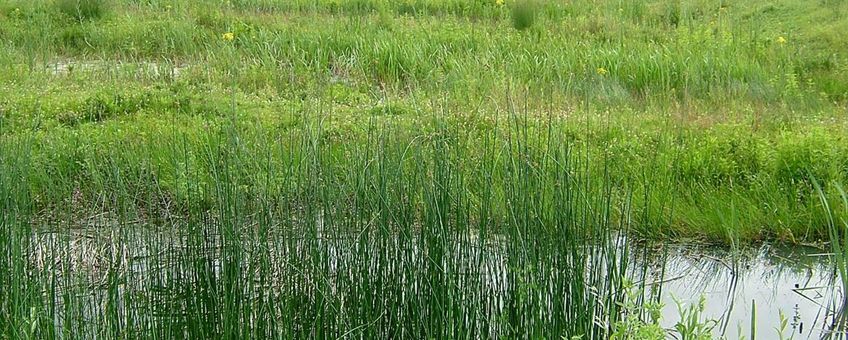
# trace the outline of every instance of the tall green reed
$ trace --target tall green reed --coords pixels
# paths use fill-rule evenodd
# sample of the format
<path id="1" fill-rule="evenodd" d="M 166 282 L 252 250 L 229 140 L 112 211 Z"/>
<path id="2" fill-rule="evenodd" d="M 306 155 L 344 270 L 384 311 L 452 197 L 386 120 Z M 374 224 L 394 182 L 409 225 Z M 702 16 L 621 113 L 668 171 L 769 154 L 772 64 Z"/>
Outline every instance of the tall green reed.
<path id="1" fill-rule="evenodd" d="M 429 130 L 414 132 L 383 122 L 371 121 L 365 140 L 344 145 L 329 140 L 322 127 L 323 103 L 317 102 L 298 131 L 289 135 L 270 134 L 235 120 L 200 138 L 175 132 L 157 143 L 154 153 L 124 153 L 132 144 L 103 151 L 100 163 L 90 164 L 95 185 L 84 194 L 95 196 L 94 216 L 77 215 L 71 199 L 62 218 L 34 219 L 34 213 L 4 215 L 4 272 L 9 295 L 3 330 L 5 335 L 35 337 L 96 336 L 122 337 L 175 336 L 226 337 L 412 337 L 567 336 L 604 337 L 615 320 L 627 263 L 613 231 L 629 220 L 610 199 L 612 185 L 603 167 L 587 162 L 588 151 L 573 147 L 560 122 L 536 122 L 515 109 L 498 118 L 508 120 L 506 127 L 475 136 L 440 116 L 432 116 Z M 16 194 L 4 206 L 31 206 L 26 183 L 13 181 L 15 172 L 26 170 L 24 152 L 4 159 L 3 192 Z M 181 197 L 169 195 L 163 185 L 185 188 Z M 25 145 L 4 146 L 4 154 L 13 155 Z M 180 164 L 166 171 L 155 164 Z M 167 184 L 162 176 L 178 168 Z"/>
<path id="2" fill-rule="evenodd" d="M 813 185 L 828 219 L 828 232 L 833 261 L 835 265 L 835 273 L 837 276 L 843 292 L 848 291 L 848 196 L 842 186 L 837 182 L 832 183 L 830 187 L 837 199 L 834 199 L 823 187 L 818 181 L 813 178 Z M 845 326 L 846 321 L 846 317 L 844 313 L 845 306 L 848 306 L 848 297 L 843 296 L 840 306 L 837 306 L 838 310 L 838 316 L 834 321 L 834 329 L 839 329 Z M 840 203 L 843 209 L 837 208 Z"/>

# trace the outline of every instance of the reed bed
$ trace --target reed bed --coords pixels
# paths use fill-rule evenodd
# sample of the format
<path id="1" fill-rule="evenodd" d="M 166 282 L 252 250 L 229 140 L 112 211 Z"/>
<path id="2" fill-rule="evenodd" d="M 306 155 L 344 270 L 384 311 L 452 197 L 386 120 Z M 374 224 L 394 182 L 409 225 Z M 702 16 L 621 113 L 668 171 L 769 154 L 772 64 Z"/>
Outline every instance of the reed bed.
<path id="1" fill-rule="evenodd" d="M 320 121 L 308 122 L 301 137 L 281 137 L 266 155 L 245 154 L 241 144 L 249 140 L 227 125 L 203 144 L 206 148 L 197 157 L 209 172 L 190 167 L 178 185 L 186 186 L 186 202 L 178 202 L 183 211 L 175 212 L 156 195 L 138 197 L 139 192 L 157 193 L 157 178 L 124 174 L 120 167 L 101 174 L 104 186 L 112 187 L 98 199 L 104 213 L 79 220 L 40 220 L 15 175 L 26 171 L 28 144 L 5 146 L 3 168 L 4 209 L 3 230 L 2 332 L 5 336 L 38 338 L 87 337 L 406 337 L 581 336 L 603 339 L 616 321 L 627 262 L 624 247 L 612 231 L 626 229 L 629 223 L 628 207 L 611 201 L 613 184 L 585 159 L 593 157 L 563 138 L 556 123 L 534 125 L 516 114 L 508 116 L 510 129 L 485 136 L 483 153 L 470 157 L 468 141 L 453 126 L 439 125 L 429 134 L 411 134 L 383 126 L 372 126 L 364 143 L 343 146 L 323 141 Z M 264 169 L 244 183 L 246 163 Z M 203 205 L 192 197 L 202 192 L 211 199 Z M 541 131 L 545 138 L 526 138 L 529 130 Z M 171 163 L 186 160 L 177 151 Z M 336 156 L 350 159 L 340 168 Z M 141 158 L 140 166 L 153 160 Z"/>

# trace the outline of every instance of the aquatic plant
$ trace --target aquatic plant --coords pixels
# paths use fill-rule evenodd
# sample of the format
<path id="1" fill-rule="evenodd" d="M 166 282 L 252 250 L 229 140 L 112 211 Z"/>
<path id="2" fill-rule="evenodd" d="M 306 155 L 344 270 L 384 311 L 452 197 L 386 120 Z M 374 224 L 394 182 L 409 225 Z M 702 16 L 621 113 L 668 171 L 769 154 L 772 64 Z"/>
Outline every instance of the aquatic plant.
<path id="1" fill-rule="evenodd" d="M 842 209 L 833 206 L 832 202 L 832 196 L 827 193 L 819 182 L 813 179 L 813 183 L 824 210 L 828 218 L 830 249 L 831 247 L 831 255 L 839 282 L 843 292 L 848 291 L 848 195 L 839 182 L 833 183 L 832 187 L 835 192 L 836 198 L 833 202 L 841 205 Z M 837 306 L 838 310 L 838 316 L 834 322 L 833 329 L 841 329 L 848 321 L 844 312 L 845 309 L 848 304 L 848 298 L 843 294 L 841 305 Z"/>

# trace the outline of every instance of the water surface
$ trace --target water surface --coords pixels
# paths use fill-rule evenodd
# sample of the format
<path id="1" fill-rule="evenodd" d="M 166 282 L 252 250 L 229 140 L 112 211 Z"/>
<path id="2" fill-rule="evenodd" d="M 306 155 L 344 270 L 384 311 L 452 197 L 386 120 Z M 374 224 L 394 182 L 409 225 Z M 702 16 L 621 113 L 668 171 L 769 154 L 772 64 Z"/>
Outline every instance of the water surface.
<path id="1" fill-rule="evenodd" d="M 634 275 L 650 285 L 653 296 L 659 296 L 663 306 L 663 326 L 672 329 L 681 318 L 681 310 L 700 302 L 702 295 L 704 305 L 702 320 L 715 319 L 714 335 L 734 339 L 744 337 L 750 339 L 753 315 L 757 339 L 777 339 L 781 333 L 785 338 L 814 339 L 842 334 L 834 331 L 834 317 L 843 311 L 840 305 L 843 293 L 833 267 L 825 251 L 817 248 L 799 246 L 793 247 L 766 245 L 757 248 L 734 251 L 685 245 L 668 245 L 650 249 L 636 249 L 636 263 L 648 269 Z M 781 314 L 786 325 L 781 328 Z"/>

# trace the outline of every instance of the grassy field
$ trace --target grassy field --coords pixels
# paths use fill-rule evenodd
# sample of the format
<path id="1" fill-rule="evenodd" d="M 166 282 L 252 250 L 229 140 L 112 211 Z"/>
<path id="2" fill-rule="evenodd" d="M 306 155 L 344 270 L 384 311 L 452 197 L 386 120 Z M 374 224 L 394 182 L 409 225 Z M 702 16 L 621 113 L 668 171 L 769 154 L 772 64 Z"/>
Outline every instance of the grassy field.
<path id="1" fill-rule="evenodd" d="M 11 1 L 0 2 L 0 223 L 5 254 L 0 259 L 0 334 L 9 337 L 298 337 L 369 337 L 609 336 L 621 325 L 626 247 L 617 244 L 619 233 L 650 240 L 694 240 L 733 245 L 769 241 L 796 243 L 826 241 L 848 216 L 840 186 L 848 177 L 848 2 L 821 0 L 541 1 L 425 0 L 237 0 L 225 1 L 93 0 Z M 85 250 L 78 234 L 113 246 Z"/>
<path id="2" fill-rule="evenodd" d="M 841 37 L 848 27 L 840 18 L 847 9 L 841 2 L 756 1 L 747 3 L 608 1 L 585 3 L 542 2 L 530 11 L 528 28 L 517 30 L 510 3 L 453 1 L 284 1 L 183 2 L 136 1 L 106 2 L 89 10 L 72 2 L 6 2 L 0 7 L 2 52 L 0 127 L 4 146 L 28 144 L 28 200 L 43 214 L 69 202 L 83 214 L 113 209 L 102 173 L 119 171 L 122 181 L 145 187 L 137 190 L 173 202 L 177 211 L 187 205 L 184 182 L 201 183 L 210 169 L 197 159 L 206 140 L 227 129 L 243 134 L 242 152 L 260 157 L 269 153 L 269 144 L 302 133 L 306 121 L 321 122 L 321 140 L 331 146 L 366 141 L 368 126 L 396 126 L 410 140 L 433 133 L 433 118 L 462 132 L 456 137 L 474 145 L 515 116 L 561 123 L 561 139 L 589 151 L 639 213 L 638 231 L 650 237 L 692 236 L 720 241 L 729 239 L 803 241 L 824 236 L 823 217 L 811 195 L 810 176 L 824 183 L 845 180 L 848 169 L 845 114 L 848 89 L 848 47 Z M 243 164 L 253 176 L 262 174 L 259 165 Z M 186 167 L 194 164 L 199 178 L 189 178 Z M 174 153 L 174 144 L 184 145 L 184 155 Z M 213 192 L 195 199 L 216 200 Z M 20 167 L 5 157 L 7 167 Z"/>

